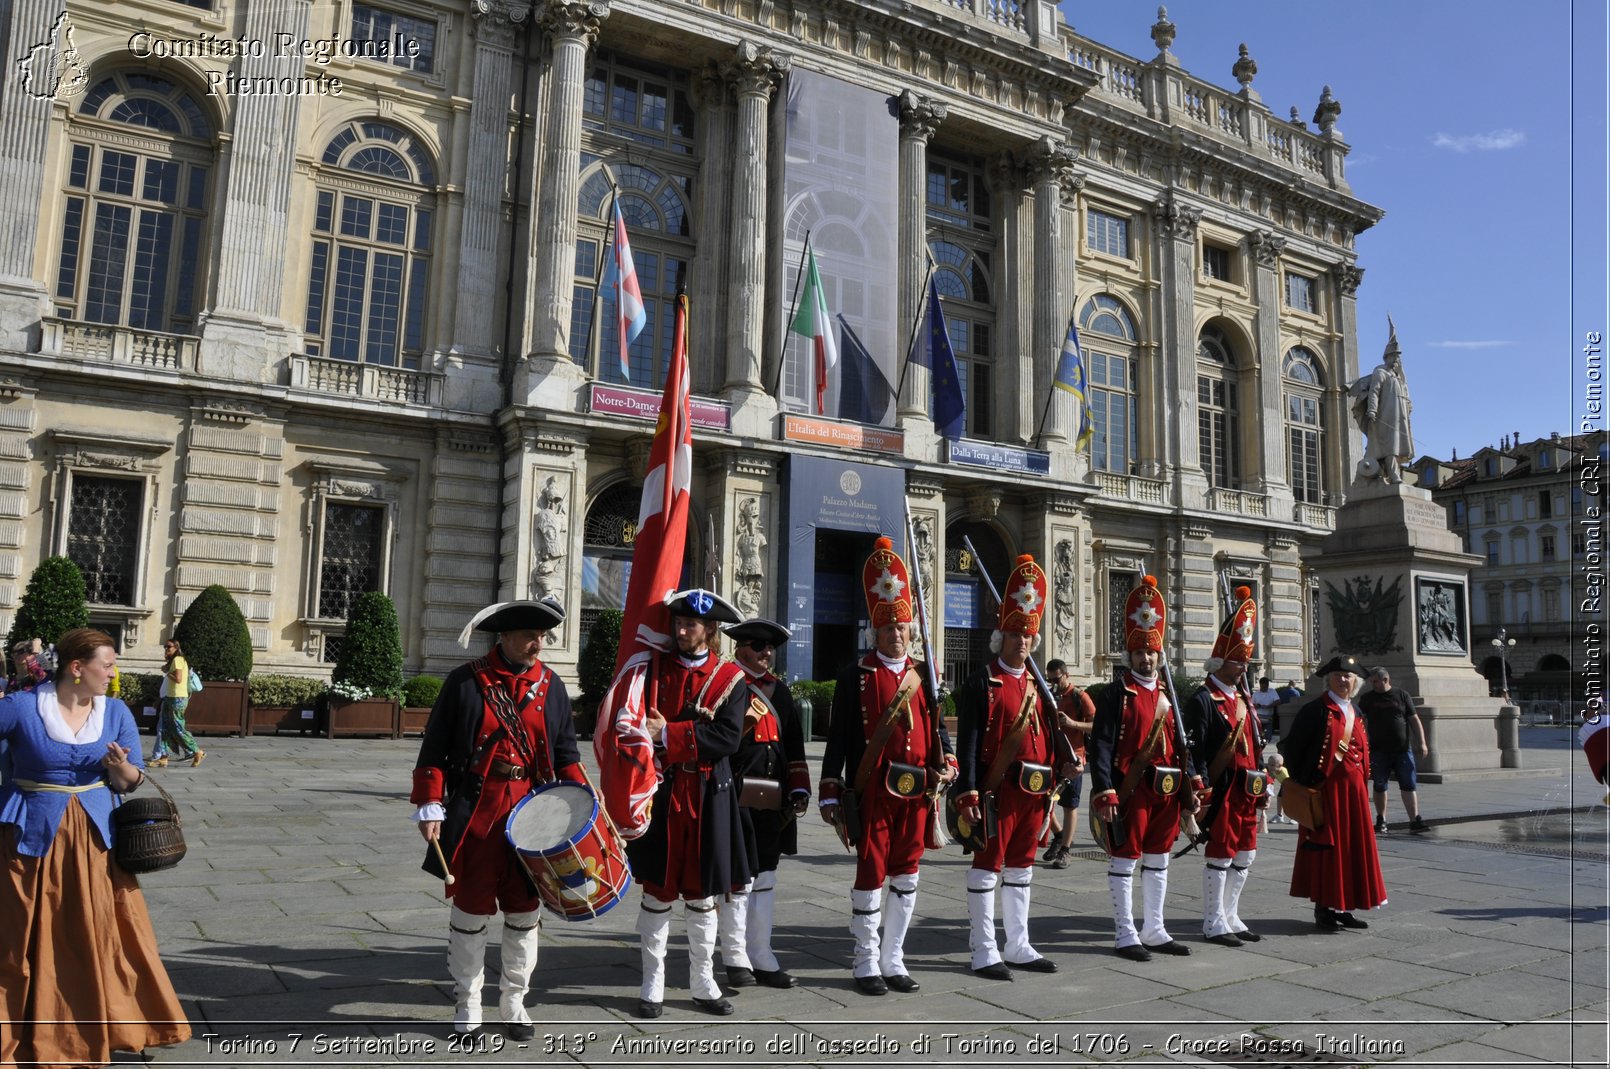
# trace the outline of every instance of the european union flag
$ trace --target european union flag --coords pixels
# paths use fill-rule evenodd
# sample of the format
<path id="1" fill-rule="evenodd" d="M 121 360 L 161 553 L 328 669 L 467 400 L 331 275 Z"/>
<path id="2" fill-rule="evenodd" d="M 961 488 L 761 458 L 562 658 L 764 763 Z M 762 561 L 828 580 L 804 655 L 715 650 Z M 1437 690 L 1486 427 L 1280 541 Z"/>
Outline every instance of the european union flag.
<path id="1" fill-rule="evenodd" d="M 837 317 L 840 328 L 841 375 L 838 414 L 839 418 L 867 424 L 883 424 L 893 389 L 874 359 L 841 313 Z"/>
<path id="2" fill-rule="evenodd" d="M 1078 333 L 1076 320 L 1070 320 L 1068 333 L 1062 349 L 1053 385 L 1074 395 L 1078 408 L 1079 428 L 1076 438 L 1076 447 L 1084 448 L 1093 436 L 1093 423 L 1091 418 L 1084 359 Z"/>
<path id="3" fill-rule="evenodd" d="M 932 371 L 933 417 L 936 429 L 943 438 L 956 439 L 963 437 L 965 429 L 965 401 L 956 360 L 945 323 L 935 280 L 930 276 L 928 300 L 928 333 L 926 345 L 920 348 L 914 358 Z"/>

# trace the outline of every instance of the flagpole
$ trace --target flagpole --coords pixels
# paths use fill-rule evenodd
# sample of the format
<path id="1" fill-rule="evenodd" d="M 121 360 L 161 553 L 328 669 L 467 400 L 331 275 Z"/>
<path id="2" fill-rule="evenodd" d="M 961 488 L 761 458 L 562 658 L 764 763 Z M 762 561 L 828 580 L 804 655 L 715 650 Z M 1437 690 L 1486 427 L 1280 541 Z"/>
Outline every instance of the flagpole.
<path id="1" fill-rule="evenodd" d="M 797 313 L 800 287 L 804 275 L 806 259 L 809 254 L 812 230 L 808 229 L 805 236 L 793 291 L 790 308 L 779 348 L 777 366 L 770 392 L 773 397 L 777 399 L 786 356 L 787 339 L 792 330 L 792 324 Z"/>
<path id="2" fill-rule="evenodd" d="M 1034 435 L 1034 440 L 1038 441 L 1043 431 L 1049 413 L 1049 409 L 1054 399 L 1057 387 L 1055 385 L 1055 369 L 1053 369 L 1053 382 L 1049 390 L 1046 402 L 1043 408 L 1039 423 Z"/>
<path id="3" fill-rule="evenodd" d="M 599 368 L 598 359 L 601 347 L 600 336 L 603 295 L 603 280 L 615 240 L 614 211 L 620 192 L 607 164 L 600 169 L 610 183 L 612 192 L 610 206 L 605 218 L 609 238 L 602 248 L 595 274 L 594 302 L 589 330 L 589 356 L 595 368 Z"/>
<path id="4" fill-rule="evenodd" d="M 915 347 L 918 328 L 927 310 L 926 305 L 929 292 L 929 283 L 936 268 L 936 262 L 925 242 L 924 249 L 927 254 L 927 270 L 920 288 L 919 306 L 909 334 L 908 346 L 898 383 L 895 388 L 894 400 L 898 410 L 907 374 Z"/>

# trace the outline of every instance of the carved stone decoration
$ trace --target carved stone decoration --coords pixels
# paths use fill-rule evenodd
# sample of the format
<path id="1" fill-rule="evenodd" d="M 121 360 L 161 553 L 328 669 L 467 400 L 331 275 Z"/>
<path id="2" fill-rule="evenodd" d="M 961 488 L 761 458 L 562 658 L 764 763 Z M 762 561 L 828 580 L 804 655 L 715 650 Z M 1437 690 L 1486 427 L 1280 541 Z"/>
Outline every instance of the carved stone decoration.
<path id="1" fill-rule="evenodd" d="M 568 551 L 568 516 L 565 485 L 557 475 L 548 475 L 537 497 L 533 520 L 533 568 L 530 586 L 532 597 L 538 599 L 550 595 L 561 597 L 565 586 L 563 563 Z"/>
<path id="2" fill-rule="evenodd" d="M 1359 463 L 1355 481 L 1380 480 L 1389 484 L 1402 482 L 1401 465 L 1413 458 L 1414 450 L 1411 420 L 1412 404 L 1401 359 L 1401 350 L 1389 315 L 1390 335 L 1380 364 L 1370 373 L 1353 382 L 1348 389 L 1351 414 L 1366 437 L 1365 454 Z"/>
<path id="3" fill-rule="evenodd" d="M 1157 11 L 1158 20 L 1151 28 L 1151 37 L 1158 49 L 1160 54 L 1167 53 L 1176 37 L 1176 26 L 1168 20 L 1166 7 L 1160 5 Z"/>
<path id="4" fill-rule="evenodd" d="M 1243 90 L 1249 89 L 1258 70 L 1256 62 L 1250 57 L 1248 46 L 1242 42 L 1239 46 L 1239 57 L 1232 69 L 1232 75 L 1241 86 Z"/>
<path id="5" fill-rule="evenodd" d="M 737 47 L 735 57 L 726 66 L 726 72 L 737 96 L 749 95 L 768 96 L 791 66 L 791 56 L 745 39 Z"/>
<path id="6" fill-rule="evenodd" d="M 1268 231 L 1258 231 L 1248 236 L 1247 241 L 1249 248 L 1253 253 L 1258 265 L 1265 268 L 1273 268 L 1277 266 L 1286 244 L 1285 239 Z"/>
<path id="7" fill-rule="evenodd" d="M 524 26 L 531 13 L 530 0 L 473 0 L 470 11 L 477 40 L 484 46 L 506 51 L 513 49 L 516 28 Z"/>
<path id="8" fill-rule="evenodd" d="M 1075 169 L 1078 154 L 1061 141 L 1045 135 L 1035 143 L 1028 154 L 1026 164 L 1031 182 L 1037 185 L 1044 182 L 1054 182 L 1063 187 L 1078 188 L 1084 181 Z"/>
<path id="9" fill-rule="evenodd" d="M 1355 296 L 1364 276 L 1364 269 L 1350 263 L 1335 264 L 1331 269 L 1331 275 L 1343 297 L 1351 297 Z"/>
<path id="10" fill-rule="evenodd" d="M 1202 215 L 1202 210 L 1180 202 L 1170 194 L 1153 205 L 1153 218 L 1159 230 L 1164 236 L 1184 240 L 1194 240 Z"/>
<path id="11" fill-rule="evenodd" d="M 1312 121 L 1324 135 L 1334 133 L 1337 119 L 1341 113 L 1342 107 L 1332 94 L 1332 88 L 1326 84 L 1322 89 L 1321 97 Z"/>
<path id="12" fill-rule="evenodd" d="M 375 483 L 363 481 L 336 479 L 332 478 L 328 484 L 328 493 L 332 496 L 365 499 L 377 499 L 384 496 L 384 491 Z"/>
<path id="13" fill-rule="evenodd" d="M 969 512 L 973 518 L 983 520 L 994 519 L 999 512 L 1002 496 L 997 490 L 987 488 L 977 490 L 971 493 L 968 498 Z"/>
<path id="14" fill-rule="evenodd" d="M 1422 653 L 1442 653 L 1468 655 L 1464 614 L 1465 590 L 1463 583 L 1417 578 L 1416 583 L 1417 629 L 1418 650 Z"/>
<path id="15" fill-rule="evenodd" d="M 759 616 L 764 600 L 765 549 L 768 542 L 761 525 L 761 505 L 758 497 L 750 496 L 740 500 L 735 531 L 735 555 L 734 604 L 745 618 Z"/>
<path id="16" fill-rule="evenodd" d="M 1307 125 L 1301 118 L 1299 108 L 1293 104 L 1290 109 L 1289 115 L 1291 124 L 1302 129 L 1306 129 Z"/>
<path id="17" fill-rule="evenodd" d="M 1077 611 L 1077 602 L 1075 594 L 1075 554 L 1073 542 L 1069 539 L 1062 539 L 1056 543 L 1053 554 L 1053 597 L 1055 608 L 1055 628 L 1058 654 L 1066 656 L 1072 653 L 1074 623 Z"/>
<path id="18" fill-rule="evenodd" d="M 902 137 L 919 139 L 924 142 L 928 142 L 948 115 L 948 108 L 943 103 L 921 96 L 908 89 L 902 91 L 898 99 L 898 106 Z"/>
<path id="19" fill-rule="evenodd" d="M 1369 654 L 1395 652 L 1401 649 L 1394 639 L 1402 596 L 1399 577 L 1394 579 L 1390 587 L 1383 587 L 1383 579 L 1379 577 L 1359 576 L 1344 580 L 1344 589 L 1339 591 L 1329 581 L 1325 582 L 1327 602 L 1331 611 L 1336 646 L 1339 650 L 1354 654 Z"/>
<path id="20" fill-rule="evenodd" d="M 928 517 L 915 518 L 913 524 L 916 563 L 921 576 L 924 590 L 931 599 L 936 588 L 936 578 L 935 567 L 937 556 L 937 549 L 934 533 L 934 520 Z"/>
<path id="21" fill-rule="evenodd" d="M 556 37 L 565 38 L 584 38 L 589 48 L 595 43 L 601 27 L 601 22 L 610 15 L 610 5 L 607 0 L 579 0 L 575 2 L 551 4 L 545 9 L 541 18 L 542 26 Z"/>

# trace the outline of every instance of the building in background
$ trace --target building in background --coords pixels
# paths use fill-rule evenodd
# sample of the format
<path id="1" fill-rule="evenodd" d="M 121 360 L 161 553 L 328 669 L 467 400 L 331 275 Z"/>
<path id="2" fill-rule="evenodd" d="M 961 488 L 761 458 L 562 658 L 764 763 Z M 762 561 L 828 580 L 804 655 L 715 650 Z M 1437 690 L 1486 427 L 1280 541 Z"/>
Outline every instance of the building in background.
<path id="1" fill-rule="evenodd" d="M 28 77 L 0 83 L 0 117 L 10 140 L 0 175 L 0 623 L 39 558 L 66 552 L 90 578 L 93 620 L 116 631 L 132 664 L 154 663 L 160 638 L 206 585 L 223 583 L 245 609 L 261 670 L 323 672 L 356 594 L 378 588 L 398 602 L 410 671 L 448 668 L 463 620 L 491 598 L 558 592 L 573 610 L 547 657 L 568 670 L 594 614 L 623 600 L 651 422 L 670 349 L 673 293 L 689 289 L 696 442 L 689 578 L 711 575 L 742 608 L 795 626 L 788 675 L 826 677 L 855 650 L 862 609 L 853 576 L 873 538 L 915 521 L 914 561 L 932 592 L 939 655 L 952 679 L 983 658 L 993 612 L 979 580 L 1028 551 L 1046 563 L 1053 589 L 1044 653 L 1100 678 L 1122 659 L 1124 595 L 1143 570 L 1157 575 L 1171 602 L 1170 656 L 1189 668 L 1209 653 L 1226 578 L 1257 592 L 1267 675 L 1299 678 L 1315 665 L 1318 600 L 1301 552 L 1328 532 L 1358 452 L 1344 393 L 1356 373 L 1357 237 L 1383 214 L 1350 192 L 1336 102 L 1325 88 L 1310 126 L 1263 104 L 1244 48 L 1229 89 L 1185 72 L 1169 49 L 1177 29 L 1160 18 L 1152 57 L 1133 58 L 1071 33 L 1053 3 L 763 4 L 501 0 L 130 0 L 116 4 L 6 4 L 6 40 L 33 44 Z M 787 332 L 808 241 L 828 304 L 867 347 L 857 382 L 893 384 L 883 401 L 841 388 L 847 357 L 818 394 L 808 339 Z M 934 371 L 904 362 L 932 266 L 967 407 L 962 438 L 941 439 L 929 417 Z M 647 321 L 622 362 L 612 286 L 602 285 L 616 203 L 626 223 Z M 1082 339 L 1094 440 L 1078 449 L 1079 412 L 1051 382 L 1071 321 Z"/>
<path id="2" fill-rule="evenodd" d="M 1497 446 L 1485 446 L 1466 459 L 1422 457 L 1412 465 L 1421 485 L 1448 511 L 1450 528 L 1463 538 L 1467 552 L 1483 555 L 1485 563 L 1471 575 L 1471 637 L 1474 662 L 1496 696 L 1507 682 L 1512 700 L 1566 703 L 1584 694 L 1580 652 L 1581 622 L 1603 613 L 1584 607 L 1590 597 L 1603 598 L 1603 522 L 1585 522 L 1588 507 L 1604 508 L 1603 486 L 1610 447 L 1603 431 L 1584 435 L 1559 435 L 1521 443 L 1518 434 L 1503 436 Z"/>

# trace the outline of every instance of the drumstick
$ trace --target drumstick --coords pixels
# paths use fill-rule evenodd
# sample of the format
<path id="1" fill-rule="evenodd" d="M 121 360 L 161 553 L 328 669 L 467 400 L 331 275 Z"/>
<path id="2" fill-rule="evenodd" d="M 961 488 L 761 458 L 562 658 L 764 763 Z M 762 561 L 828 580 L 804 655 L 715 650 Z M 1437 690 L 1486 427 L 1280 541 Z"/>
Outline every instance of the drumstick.
<path id="1" fill-rule="evenodd" d="M 451 873 L 450 868 L 440 845 L 439 838 L 432 838 L 430 842 L 441 864 L 444 871 L 444 880 L 446 885 L 451 886 L 456 882 L 455 876 Z"/>

